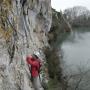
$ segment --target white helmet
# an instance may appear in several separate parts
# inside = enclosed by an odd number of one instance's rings
[[[37,51],[35,51],[34,54],[38,57],[40,57],[40,53]]]

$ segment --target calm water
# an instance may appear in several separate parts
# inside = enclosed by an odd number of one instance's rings
[[[64,62],[63,64],[64,72],[69,72],[67,71],[74,73],[80,71],[81,69],[84,70],[90,69],[90,28],[77,28],[79,29],[74,29],[73,32],[71,32],[63,42],[61,46],[61,47],[63,54],[63,62]]]

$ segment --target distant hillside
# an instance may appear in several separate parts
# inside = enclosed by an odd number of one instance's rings
[[[76,7],[66,9],[64,12],[64,14],[65,18],[69,21],[72,26],[90,26],[90,11],[85,7],[80,6],[76,6]]]

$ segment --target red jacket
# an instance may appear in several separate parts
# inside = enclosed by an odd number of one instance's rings
[[[36,59],[35,60],[32,56],[28,56],[30,57],[26,57],[28,58],[26,59],[28,64],[32,65],[31,66],[31,73],[32,77],[37,77],[39,75],[39,71],[41,66],[41,64],[40,60]]]

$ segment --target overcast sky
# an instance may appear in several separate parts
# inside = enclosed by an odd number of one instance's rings
[[[80,6],[84,6],[88,8],[90,11],[90,0],[51,0],[52,7],[56,9],[58,11],[63,10],[70,7],[77,6],[77,5]]]

